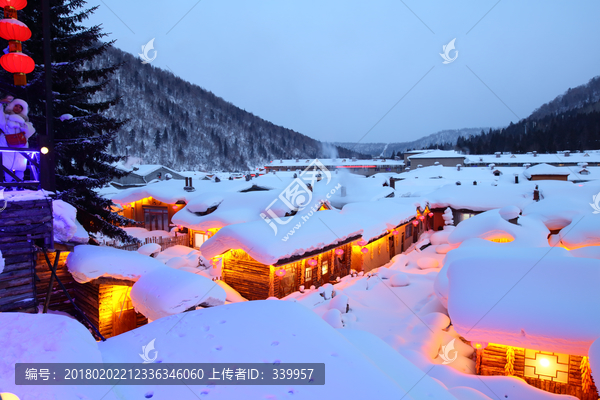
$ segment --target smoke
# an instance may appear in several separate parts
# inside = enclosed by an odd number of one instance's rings
[[[337,147],[329,143],[322,142],[321,145],[322,149],[321,150],[324,157],[324,158],[335,159],[339,157],[338,151]]]

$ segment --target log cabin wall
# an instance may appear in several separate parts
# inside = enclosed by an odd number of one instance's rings
[[[38,280],[36,286],[38,304],[43,305],[46,299],[48,288],[50,282],[51,272],[44,256],[43,252],[38,252],[36,262],[35,269]],[[50,310],[66,312],[73,315],[75,311],[72,304],[56,280],[54,280],[49,307]],[[62,284],[66,287],[67,291],[72,298],[74,297],[74,280],[66,265],[66,259],[69,253],[66,251],[60,253],[59,261],[57,267],[56,274]],[[54,264],[56,253],[48,251],[48,257],[52,265]]]
[[[569,358],[568,365],[568,383],[562,383],[547,379],[542,379],[529,376],[525,376],[525,363],[527,350],[522,348],[512,347],[515,356],[513,365],[514,371],[514,376],[524,379],[530,385],[551,393],[571,395],[581,400],[597,400],[599,396],[592,378],[590,387],[587,392],[584,392],[582,379],[581,366],[582,356],[572,355],[562,355]],[[488,376],[493,375],[502,376],[506,375],[505,368],[507,361],[507,346],[490,344],[481,353],[481,365],[479,374]],[[554,353],[546,353],[550,355]]]
[[[249,300],[264,300],[270,296],[269,291],[272,280],[270,277],[270,266],[265,265],[258,262],[241,250],[232,250],[223,256],[222,271],[222,279],[244,297]]]
[[[108,338],[143,325],[148,323],[147,318],[141,314],[134,311],[129,307],[125,306],[121,314],[121,309],[122,303],[115,301],[115,293],[118,297],[125,292],[127,295],[127,300],[131,301],[128,292],[133,283],[127,281],[104,279],[102,278],[95,281],[82,284],[74,281],[74,285],[75,300],[77,305],[86,315],[104,337]],[[113,328],[115,319],[121,323],[121,318],[130,325],[125,329],[121,328],[120,330],[115,332]],[[110,283],[97,283],[99,282],[112,282]]]
[[[168,218],[169,224],[171,224],[173,215],[182,209],[186,204],[170,204],[161,202],[151,197],[147,197],[137,201],[130,203],[127,205],[123,205],[123,216],[130,219],[140,222],[142,227],[144,226],[145,220],[144,206],[157,207],[162,207],[168,209]]]
[[[10,201],[4,210],[0,212],[0,250],[5,261],[5,266],[0,276],[0,312],[15,311],[37,313],[37,293],[35,281],[35,267],[36,251],[34,247],[35,241],[40,245],[51,243],[53,234],[52,217],[52,202],[49,198],[40,200],[18,201]]]
[[[389,236],[394,236],[390,234],[382,237],[364,246],[366,248],[369,250],[366,254],[362,254],[363,264],[363,271],[368,272],[374,269],[382,266],[389,262],[391,258],[389,251]]]

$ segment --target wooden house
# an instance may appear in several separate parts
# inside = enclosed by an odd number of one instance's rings
[[[600,299],[597,294],[597,288],[600,283],[597,260],[572,257],[567,250],[556,248],[551,257],[542,257],[548,250],[524,249],[520,252],[492,251],[486,256],[474,256],[452,261],[447,271],[449,284],[448,310],[454,330],[475,348],[476,374],[512,376],[522,379],[530,385],[549,392],[574,396],[582,400],[597,400],[599,395],[592,377],[588,356],[590,346],[600,335],[599,313]],[[569,290],[577,292],[577,296],[559,295]]]
[[[101,334],[105,339],[134,329],[148,323],[147,317],[135,311],[130,296],[131,288],[134,282],[129,280],[121,280],[112,278],[102,277],[86,283],[73,282],[73,287],[75,301],[78,306],[98,329]]]
[[[257,261],[241,249],[230,250],[222,256],[222,279],[246,298],[250,300],[259,300],[271,297],[282,298],[298,290],[303,286],[308,289],[312,286],[319,287],[326,283],[335,282],[338,277],[340,278],[349,274],[351,269],[351,242],[361,237],[355,236],[339,244],[329,246],[307,253],[300,257],[291,257],[283,259],[272,265],[266,265]]]
[[[533,181],[546,180],[550,180],[567,181],[570,174],[575,174],[575,170],[572,170],[568,167],[557,167],[547,164],[542,163],[531,167],[526,169],[523,174],[527,179]]]

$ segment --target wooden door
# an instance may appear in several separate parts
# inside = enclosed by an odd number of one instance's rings
[[[388,236],[389,250],[389,255],[390,259],[394,257],[396,255],[395,248],[395,239],[394,235],[390,235]]]
[[[144,207],[144,216],[145,228],[150,231],[156,230],[160,230],[169,231],[169,222],[168,211],[166,207]]]
[[[113,303],[112,326],[112,336],[114,336],[127,332],[136,328],[137,326],[137,316],[129,295],[131,287],[124,287],[123,290],[117,291],[120,293],[118,301]]]

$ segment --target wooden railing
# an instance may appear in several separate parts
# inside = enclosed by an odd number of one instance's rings
[[[38,189],[40,188],[40,151],[36,149],[0,147],[0,154],[4,160],[8,156],[15,156],[19,155],[23,157],[27,160],[27,164],[24,176],[23,178],[18,177],[15,172],[6,167],[2,164],[0,164],[0,186],[7,187],[29,188]],[[12,182],[7,182],[8,179]]]
[[[131,251],[136,251],[142,246],[146,244],[153,243],[159,244],[161,247],[161,252],[168,248],[178,245],[189,247],[189,234],[178,234],[174,237],[149,237],[142,240],[141,243],[133,244],[120,245],[108,244],[109,246],[124,250]]]

